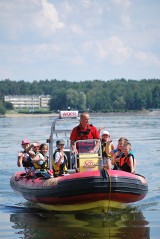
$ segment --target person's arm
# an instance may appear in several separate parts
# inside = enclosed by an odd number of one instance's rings
[[[20,167],[24,166],[23,165],[22,163],[23,159],[24,156],[22,152],[18,152],[17,162],[17,166]]]
[[[32,162],[35,163],[39,162],[41,160],[45,161],[44,156],[42,159],[38,153],[37,155],[36,155],[32,158]]]
[[[117,152],[113,154],[112,153],[111,164],[114,165],[117,161],[118,163],[120,159],[120,155],[121,153],[118,149]]]
[[[57,152],[55,156],[55,164],[59,167],[63,158],[64,158],[64,152],[62,151],[58,152]]]
[[[96,143],[93,149],[92,150],[93,152],[97,152],[100,146],[100,140],[99,142],[100,138],[100,134],[98,130],[95,126],[93,126],[94,128],[94,137],[92,138],[99,140],[97,141],[96,142]]]
[[[26,150],[27,154],[28,153],[31,158],[33,158],[35,155],[34,149],[33,151],[32,148],[37,146],[38,144],[37,143],[34,143],[30,144],[30,145]]]
[[[106,142],[106,146],[105,150],[106,148],[106,153],[109,154],[113,153],[112,152],[113,149],[114,151],[114,147],[112,142],[111,141],[107,141],[109,142]]]
[[[75,127],[74,129],[73,127],[70,137],[70,143],[71,153],[73,154],[77,152],[76,148],[75,143],[77,136],[77,127]]]
[[[96,143],[93,149],[93,152],[98,152],[100,144],[99,140],[98,142],[97,140]]]
[[[75,141],[72,141],[71,139],[71,144],[70,145],[71,149],[71,153],[74,154],[74,153],[78,153],[77,149],[76,148]]]
[[[98,129],[99,135],[101,133],[101,129],[102,130],[106,127],[101,127]]]
[[[110,155],[111,153],[114,149],[114,146],[112,142],[111,145],[111,150]]]
[[[33,143],[31,144],[27,147],[25,151],[29,154],[29,152],[32,148],[34,145]]]
[[[113,154],[113,155],[111,159],[111,163],[113,166],[116,162],[117,155],[116,154],[118,153]]]
[[[132,155],[131,157],[130,155],[129,160],[131,171],[131,173],[135,173],[135,169],[133,159]]]

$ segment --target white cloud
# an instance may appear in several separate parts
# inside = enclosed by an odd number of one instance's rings
[[[84,35],[84,32],[81,26],[75,24],[71,26],[71,31],[76,34],[79,35]]]
[[[110,53],[111,59],[112,57],[112,63],[116,64],[120,64],[124,63],[127,59],[131,57],[133,50],[131,47],[125,46],[125,45],[122,41],[122,40],[117,37],[113,37],[109,39],[108,44],[108,49]]]
[[[58,45],[52,44],[47,44],[42,43],[42,44],[22,45],[15,45],[14,47],[2,45],[4,46],[0,47],[0,51],[4,53],[3,54],[2,56],[4,61],[7,61],[8,65],[21,64],[29,64],[37,62],[43,62],[51,60],[56,60],[56,57],[62,52],[62,48],[57,44]]]
[[[17,38],[23,35],[24,34],[32,33],[34,36],[37,32],[42,37],[52,35],[55,31],[63,28],[65,24],[61,22],[59,18],[59,15],[55,8],[53,4],[50,3],[46,0],[26,0],[28,1],[23,0],[19,1],[20,0],[6,1],[2,0],[1,2],[0,0],[0,9],[4,8],[3,9],[3,12],[0,17],[3,21],[3,25],[8,34],[11,38]]]
[[[41,10],[35,14],[34,21],[35,21],[35,25],[40,29],[41,33],[45,35],[46,36],[50,35],[58,29],[60,29],[64,27],[64,25],[63,23],[59,21],[59,17],[57,12],[53,4],[50,3],[46,0],[41,0],[41,5],[40,3]]]
[[[138,51],[140,52],[136,52],[134,55],[137,60],[141,62],[141,64],[145,65],[147,67],[152,65],[155,66],[160,67],[160,57],[155,56],[154,54],[142,52],[143,51]]]
[[[123,26],[127,26],[125,27],[130,28],[132,27],[132,22],[130,17],[126,14],[121,16],[121,20],[123,24]]]
[[[62,2],[62,7],[64,10],[65,15],[67,12],[67,14],[72,12],[73,8],[71,4],[70,5],[67,1],[63,1],[65,2]]]
[[[93,3],[93,1],[91,0],[81,0],[81,2],[84,8],[89,9]]]
[[[78,66],[82,66],[82,67],[86,66],[86,64],[84,60],[81,56],[78,56],[74,58],[72,62],[73,62],[74,65]]]
[[[121,39],[116,36],[113,36],[106,40],[103,40],[86,42],[83,47],[84,51],[89,52],[95,54],[95,57],[100,60],[103,61],[107,60],[108,61],[113,63],[111,64],[124,64],[125,61],[132,56],[133,50],[132,48],[127,46],[123,43]]]
[[[112,4],[122,8],[127,8],[131,7],[132,3],[131,4],[131,0],[111,0]]]
[[[41,77],[41,74],[48,76],[54,73],[60,78],[76,79],[80,76],[88,79],[95,76],[98,78],[106,75],[106,64],[107,68],[108,79],[118,77],[123,77],[122,73],[129,76],[128,78],[148,72],[152,75],[160,76],[160,38],[159,23],[160,19],[159,12],[160,3],[155,0],[152,1],[148,0],[112,0],[108,1],[102,0],[79,0],[77,1],[65,0],[0,0],[0,30],[1,34],[0,43],[0,50],[1,54],[0,65],[1,79],[5,75],[4,72],[8,72],[9,78],[12,75],[18,79],[29,76],[34,80],[34,76]],[[114,76],[115,72],[115,68],[117,69],[115,77]]]

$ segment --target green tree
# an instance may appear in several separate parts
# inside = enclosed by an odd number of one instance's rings
[[[67,105],[72,109],[82,110],[86,110],[86,96],[84,92],[80,92],[76,90],[70,89],[68,89],[67,92]]]
[[[4,107],[8,110],[13,110],[14,108],[12,103],[8,102],[4,102]]]
[[[0,102],[0,115],[4,115],[6,112],[6,108],[5,110],[4,104],[1,100]]]
[[[66,93],[65,89],[61,89],[63,90],[59,90],[56,92],[57,93],[53,95],[51,100],[49,101],[49,105],[50,111],[65,110],[66,110],[67,106],[66,104],[67,102]]]
[[[153,89],[152,98],[153,96],[153,108],[159,108],[160,106],[160,86],[155,86]]]
[[[65,80],[59,81],[55,79],[47,80],[49,79],[44,80],[29,82],[24,82],[23,80],[18,82],[7,79],[0,81],[0,99],[2,100],[5,95],[51,95],[52,99],[50,102],[50,107],[52,110],[65,109],[70,106],[72,108],[82,110],[90,109],[91,111],[100,112],[136,110],[146,109],[150,109],[154,108],[159,109],[160,107],[160,79],[143,79],[139,81],[133,80],[127,80],[122,78],[108,81],[95,80],[91,81],[75,82],[70,82]],[[5,109],[6,107],[3,102],[2,104]]]
[[[67,107],[70,107],[72,109],[76,109],[78,104],[78,92],[77,91],[72,89],[68,89],[67,92],[66,97],[67,103]]]
[[[84,111],[87,109],[86,104],[86,94],[84,92],[80,92],[79,95],[78,102],[79,110]]]

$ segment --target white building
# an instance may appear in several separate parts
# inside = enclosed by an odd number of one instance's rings
[[[46,108],[48,107],[48,103],[51,98],[51,96],[49,95],[43,95],[39,96],[31,95],[32,96],[26,95],[28,96],[24,95],[7,95],[9,96],[4,96],[4,101],[9,102],[13,104],[14,108],[33,108],[31,109],[38,108]]]
[[[40,96],[40,107],[45,108],[49,107],[48,106],[49,101],[51,98],[51,96],[49,95],[44,95]]]

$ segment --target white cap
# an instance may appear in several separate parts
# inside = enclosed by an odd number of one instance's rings
[[[102,132],[102,135],[107,134],[105,135],[110,135],[110,133],[109,132],[105,130],[105,131]]]

